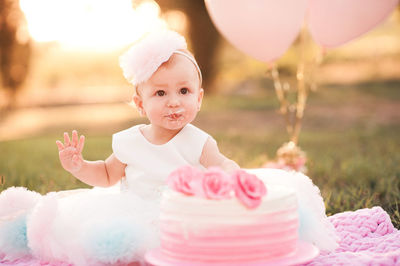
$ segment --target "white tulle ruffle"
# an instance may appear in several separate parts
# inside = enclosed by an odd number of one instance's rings
[[[133,194],[114,191],[92,189],[66,194],[51,193],[43,197],[34,209],[27,222],[29,245],[34,255],[47,261],[60,261],[67,262],[77,265],[96,265],[122,263],[128,263],[142,260],[146,250],[158,246],[158,240],[156,222],[159,211],[157,202],[148,202]]]
[[[326,215],[324,202],[318,187],[314,185],[311,179],[305,175],[301,173],[293,171],[287,171],[278,169],[260,168],[258,169],[247,169],[245,170],[256,175],[263,180],[266,185],[280,185],[289,187],[295,189],[297,195],[299,208],[299,238],[303,240],[315,244],[320,250],[329,251],[334,251],[338,246],[338,239],[334,227],[328,220]]]

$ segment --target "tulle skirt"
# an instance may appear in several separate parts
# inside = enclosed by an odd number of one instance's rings
[[[158,228],[157,224],[159,212],[159,199],[145,199],[129,192],[122,192],[118,189],[82,189],[59,192],[51,192],[44,196],[22,188],[10,188],[0,193],[0,258],[10,260],[32,255],[44,261],[56,263],[61,262],[77,265],[126,265],[132,262],[142,263],[145,251],[159,246]],[[338,246],[334,228],[328,221],[325,212],[324,203],[319,190],[308,177],[300,173],[274,169],[259,168],[247,170],[262,179],[267,186],[274,185],[281,185],[294,188],[298,196],[300,222],[299,237],[303,240],[313,243],[322,250],[333,250]]]
[[[0,208],[8,203],[17,201],[20,196],[26,199],[30,197],[35,203],[28,206],[15,206],[15,210],[9,209],[7,214],[0,217],[0,255],[9,260],[31,255],[47,262],[54,263],[62,262],[77,265],[126,265],[132,262],[143,262],[144,253],[149,249],[159,246],[158,239],[157,220],[159,212],[158,207],[158,200],[146,200],[134,194],[117,190],[99,189],[82,189],[59,192],[52,192],[44,196],[39,196],[35,193],[22,188],[9,188],[0,195]]]

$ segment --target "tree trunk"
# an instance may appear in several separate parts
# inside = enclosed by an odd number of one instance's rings
[[[21,87],[26,78],[28,71],[31,54],[31,47],[27,32],[25,38],[21,38],[21,27],[25,22],[23,14],[19,6],[19,1],[11,0],[0,0],[0,76],[2,88],[7,90],[9,96],[8,104],[10,107],[14,106],[17,92]]]

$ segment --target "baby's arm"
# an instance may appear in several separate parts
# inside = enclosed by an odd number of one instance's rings
[[[72,142],[69,138],[68,133],[64,133],[64,144],[59,141],[56,142],[59,150],[59,157],[63,168],[72,174],[78,179],[87,184],[94,186],[108,187],[113,185],[119,181],[125,174],[124,172],[126,165],[122,163],[112,154],[104,161],[87,161],[83,159],[82,154],[85,139],[82,135],[78,140],[78,135],[75,129],[72,133]]]
[[[219,150],[216,142],[213,138],[209,137],[206,142],[203,149],[200,159],[200,163],[205,167],[208,168],[214,166],[218,166],[220,167],[227,172],[230,173],[240,168],[238,164],[232,160],[229,159],[222,154],[221,154]]]

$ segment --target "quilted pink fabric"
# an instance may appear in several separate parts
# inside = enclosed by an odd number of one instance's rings
[[[61,263],[56,264],[52,263],[42,262],[40,260],[33,258],[23,258],[25,259],[21,259],[14,261],[0,261],[0,265],[15,266],[69,266],[69,264]]]
[[[400,231],[393,227],[389,215],[380,207],[374,207],[370,209],[362,209],[352,212],[345,212],[336,214],[328,218],[335,228],[340,239],[340,246],[333,252],[323,252],[309,264],[309,266],[326,265],[400,265]]]
[[[362,209],[352,212],[347,212],[339,213],[329,217],[329,221],[333,224],[340,238],[340,246],[333,252],[323,252],[306,266],[333,265],[400,265],[400,231],[393,227],[389,215],[380,207],[374,207],[370,209]],[[50,264],[31,258],[27,258],[16,261],[0,261],[0,265],[15,266],[67,266],[68,264],[58,263],[60,264]]]

